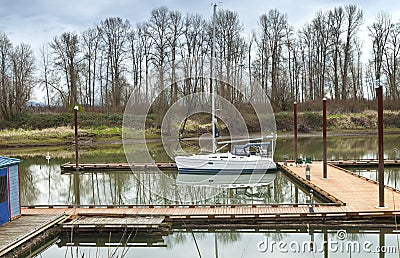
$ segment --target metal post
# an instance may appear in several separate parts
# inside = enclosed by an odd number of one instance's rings
[[[306,180],[311,181],[311,177],[310,172],[311,169],[308,163],[306,166]]]
[[[310,213],[314,213],[314,200],[313,191],[311,188],[310,193],[310,198],[309,211]]]
[[[379,166],[378,178],[379,184],[379,207],[385,207],[384,200],[384,144],[383,133],[384,135],[383,128],[383,90],[382,86],[378,86],[376,89],[376,94],[378,105],[378,148],[379,154],[378,152]]]
[[[283,154],[284,164],[286,167],[287,165],[288,156],[286,153],[284,156]]]
[[[294,132],[294,157],[295,163],[298,157],[298,142],[297,135],[298,131],[297,124],[297,102],[294,102],[294,120],[293,122],[294,124],[293,128]]]
[[[75,168],[78,172],[79,168],[79,164],[78,145],[78,120],[77,113],[80,107],[76,106],[74,108],[74,115],[75,133],[75,158],[76,164]]]
[[[326,119],[326,98],[323,98],[323,178],[326,179],[327,179],[327,136],[326,127],[327,123]]]

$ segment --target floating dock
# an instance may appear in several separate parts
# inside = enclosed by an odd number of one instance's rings
[[[129,205],[120,208],[111,206],[102,207],[88,206],[84,207],[60,206],[37,206],[24,208],[22,214],[54,214],[62,212],[69,214],[112,215],[164,216],[167,221],[171,221],[183,219],[187,220],[204,219],[214,220],[239,221],[248,219],[261,221],[294,220],[327,220],[340,217],[344,220],[353,218],[362,219],[377,217],[393,219],[400,214],[400,191],[390,187],[386,186],[384,190],[386,203],[386,208],[377,208],[378,202],[378,183],[331,164],[328,165],[328,179],[323,179],[322,171],[323,163],[318,161],[310,164],[311,180],[307,180],[305,174],[305,166],[298,166],[292,162],[286,164],[278,163],[279,167],[285,171],[288,176],[293,178],[296,183],[304,185],[309,189],[313,189],[314,193],[322,196],[331,201],[331,204],[316,204],[312,213],[308,205],[290,204],[232,205]]]
[[[78,171],[108,170],[120,170],[122,171],[127,170],[131,170],[138,171],[158,169],[163,170],[175,170],[178,168],[174,162],[148,163],[131,163],[123,162],[121,163],[85,163],[79,164],[79,168]],[[359,160],[334,160],[328,161],[328,163],[334,165],[342,167],[378,167],[378,160],[370,159],[361,159]],[[76,171],[76,167],[75,163],[69,162],[61,165],[61,169],[65,171]],[[384,162],[385,166],[392,167],[400,166],[400,161],[394,160],[385,160]],[[289,160],[288,163],[293,163],[293,160]]]
[[[307,225],[318,225],[322,227],[356,227],[361,225],[365,228],[395,228],[397,219],[400,214],[400,191],[387,185],[384,189],[386,207],[382,208],[378,207],[378,183],[331,164],[328,165],[328,178],[323,180],[323,162],[313,162],[310,166],[311,181],[306,179],[305,166],[297,166],[293,163],[278,163],[279,167],[298,184],[302,185],[308,189],[313,189],[315,193],[329,199],[332,203],[306,204],[236,204],[214,205],[141,205],[100,206],[88,205],[62,205],[30,206],[22,208],[22,217],[5,225],[0,228],[0,235],[4,235],[6,240],[16,239],[10,242],[0,242],[2,246],[0,253],[12,251],[16,246],[21,245],[20,239],[28,240],[50,228],[60,224],[59,228],[70,231],[90,233],[108,231],[120,231],[126,228],[135,228],[144,232],[149,232],[161,234],[168,232],[169,227],[202,228],[212,227],[219,228],[260,228],[301,227]],[[30,224],[31,230],[21,227],[26,223]],[[31,218],[43,218],[35,224]],[[6,229],[11,231],[8,233],[4,233]]]
[[[83,163],[79,165],[78,171],[104,170],[129,170],[129,171],[133,170],[137,171],[146,170],[158,169],[163,170],[176,170],[177,168],[176,163],[134,163],[136,164],[130,163]],[[69,162],[61,165],[61,169],[65,171],[76,171],[76,165]]]
[[[370,159],[362,159],[360,160],[341,160],[335,161],[337,160],[328,161],[329,164],[338,166],[343,167],[378,167],[379,163],[379,161],[378,160]],[[396,160],[384,160],[384,166],[389,167],[395,167],[400,166],[400,161]]]
[[[400,191],[394,188],[387,186],[386,185],[384,191],[386,203],[385,202],[386,208],[377,208],[379,198],[378,193],[378,182],[366,178],[334,165],[328,163],[328,179],[323,179],[323,169],[322,162],[314,162],[308,166],[310,166],[310,174],[311,180],[307,180],[305,176],[305,166],[297,166],[291,162],[286,165],[279,163],[280,168],[284,170],[289,175],[294,178],[299,182],[306,185],[311,189],[335,202],[345,206],[356,212],[375,211],[379,210],[384,211],[400,211]]]
[[[40,236],[42,241],[43,240],[52,234],[59,234],[56,232],[49,233],[48,230],[52,228],[56,225],[66,220],[70,216],[63,213],[59,214],[55,214],[47,215],[39,214],[26,216],[26,215],[5,224],[0,227],[0,257],[6,254],[23,245],[26,245],[26,248],[30,248],[30,244],[28,242],[34,238]],[[36,243],[30,243],[34,245]],[[48,232],[45,234],[43,233]]]

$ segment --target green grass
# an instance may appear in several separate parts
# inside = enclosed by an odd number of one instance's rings
[[[63,113],[59,114],[20,114],[9,121],[0,121],[0,147],[56,145],[72,144],[74,140],[73,119],[72,113]],[[147,127],[146,131],[139,129],[121,128],[125,116],[120,113],[110,114],[83,112],[79,114],[79,139],[86,144],[97,144],[122,141],[122,134],[129,139],[142,139],[145,132],[147,139],[158,139],[162,136],[154,115],[148,115],[146,123]],[[376,130],[377,115],[376,111],[366,111],[362,113],[340,113],[328,114],[328,130],[333,133],[354,134],[370,133]],[[307,133],[320,132],[322,128],[322,112],[298,112],[298,129],[300,133]],[[208,115],[199,115],[189,118],[185,132],[185,137],[195,137],[210,131],[211,126],[208,122]],[[290,133],[293,129],[293,112],[280,112],[275,114],[276,126],[278,133]],[[400,133],[400,111],[385,111],[384,116],[385,129],[387,133]],[[250,132],[259,132],[258,126],[250,114],[244,114]],[[129,122],[134,126],[145,119],[142,117],[133,115],[125,117],[125,122]],[[224,133],[225,125],[219,124],[220,131]]]

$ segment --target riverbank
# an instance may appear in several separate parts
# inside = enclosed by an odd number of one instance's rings
[[[0,148],[14,148],[63,146],[74,145],[74,132],[73,128],[67,127],[59,127],[57,128],[48,128],[40,130],[26,130],[22,129],[10,130],[0,130]],[[79,129],[79,142],[81,146],[92,146],[114,144],[122,144],[122,127],[110,127],[108,128]],[[376,129],[336,129],[328,131],[328,136],[331,137],[355,136],[376,135]],[[160,134],[153,132],[146,132],[146,142],[161,142]],[[322,131],[313,131],[306,133],[299,133],[298,138],[317,137],[322,137]],[[293,137],[293,133],[290,131],[278,131],[278,138],[285,139],[289,139]],[[385,134],[396,135],[400,135],[400,128],[385,128]],[[131,141],[139,142],[143,141],[143,132],[137,132],[134,137],[129,139]],[[198,140],[198,136],[192,135],[187,137],[192,140]]]
[[[0,131],[0,148],[7,148],[72,145],[74,141],[73,116],[67,112],[62,114],[22,114],[13,120],[7,122],[10,127],[5,128],[4,122]],[[79,115],[79,140],[81,145],[90,146],[95,146],[101,144],[122,144],[122,130],[123,114],[83,113]],[[376,134],[376,128],[377,114],[373,111],[367,111],[363,113],[331,114],[327,118],[329,136],[353,136],[372,135]],[[299,114],[298,119],[299,137],[321,137],[322,115],[318,112],[305,112]],[[279,138],[289,138],[293,137],[293,115],[289,112],[281,112],[275,114],[277,132]],[[385,134],[400,134],[400,112],[385,111],[384,117],[385,129]],[[203,123],[204,117],[190,122],[185,131],[185,137],[199,137],[199,127],[205,132],[211,131],[210,124]],[[160,130],[154,126],[150,126],[146,131],[135,131],[129,135],[134,140],[141,140],[145,132],[147,140],[151,139],[157,141],[161,136]],[[223,135],[229,133],[223,125],[219,125]],[[149,125],[154,117],[151,116]],[[255,131],[250,134],[258,134]],[[251,124],[249,127],[253,128]]]

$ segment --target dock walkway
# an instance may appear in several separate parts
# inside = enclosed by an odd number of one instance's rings
[[[62,222],[62,221],[68,216],[62,213],[57,213],[53,214],[39,214],[27,216],[25,215],[12,221],[5,224],[0,227],[0,256],[5,254],[28,241],[34,237],[37,236],[58,223]]]
[[[336,202],[341,203],[353,211],[358,212],[362,211],[393,210],[400,210],[400,191],[386,186],[384,191],[385,195],[385,201],[386,209],[377,208],[379,198],[378,193],[378,186],[377,182],[368,179],[341,168],[328,163],[328,178],[323,180],[323,169],[322,162],[313,162],[310,166],[311,181],[306,180],[305,175],[305,166],[297,166],[293,163],[288,163],[288,165],[279,164],[281,168],[301,182],[319,193]]]
[[[250,227],[254,228],[265,227],[275,227],[282,225],[297,227],[306,223],[312,223],[320,225],[348,225],[353,226],[362,223],[367,227],[394,227],[397,216],[400,216],[400,191],[386,186],[384,190],[386,208],[378,208],[378,183],[331,164],[328,165],[328,179],[322,179],[322,162],[314,162],[310,164],[311,174],[311,180],[306,179],[305,166],[297,166],[293,163],[283,164],[278,164],[286,173],[290,177],[294,178],[297,184],[301,184],[330,200],[329,204],[316,204],[312,207],[308,204],[236,204],[214,205],[139,205],[105,206],[81,205],[71,206],[65,205],[51,206],[53,205],[24,207],[22,211],[23,216],[19,220],[11,222],[0,228],[0,243],[3,247],[2,251],[11,250],[12,246],[4,248],[7,240],[14,238],[24,238],[26,231],[33,228],[45,228],[48,224],[42,222],[53,218],[51,223],[58,223],[56,218],[62,214],[76,218],[62,224],[63,228],[92,229],[119,228],[128,226],[146,229],[159,227],[163,225],[174,225],[188,227],[209,227],[213,225]],[[32,218],[38,218],[36,225]],[[19,243],[14,240],[12,244]]]
[[[348,171],[332,165],[328,165],[328,179],[322,179],[322,162],[317,161],[311,164],[311,181],[306,180],[305,175],[305,166],[297,166],[293,163],[288,163],[286,166],[281,163],[277,164],[289,175],[295,178],[297,182],[303,184],[329,199],[334,205],[326,205],[322,204],[316,205],[313,212],[310,212],[309,205],[299,205],[295,204],[279,205],[270,204],[262,205],[185,205],[150,205],[146,206],[142,205],[128,205],[122,208],[114,207],[68,207],[64,206],[54,207],[29,207],[22,210],[23,214],[56,214],[62,212],[69,214],[80,214],[98,216],[116,215],[133,216],[164,216],[168,220],[173,220],[178,218],[191,219],[207,219],[234,220],[245,219],[274,220],[314,218],[330,218],[341,216],[345,218],[353,217],[364,218],[376,216],[385,216],[393,218],[400,214],[400,191],[389,187],[385,187],[385,198],[387,207],[383,209],[375,207],[378,205],[378,186],[375,182],[356,175]]]

